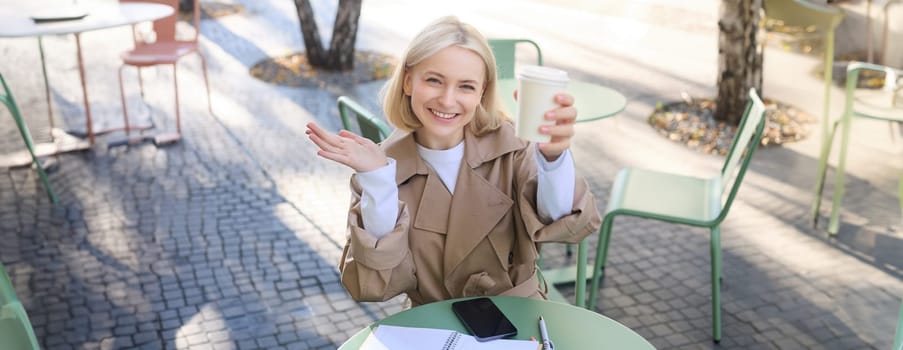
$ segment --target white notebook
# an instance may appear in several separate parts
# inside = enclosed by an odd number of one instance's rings
[[[452,330],[428,328],[404,327],[385,325],[379,325],[365,340],[360,349],[365,350],[442,350],[465,349],[490,350],[537,350],[541,346],[537,341],[523,340],[499,339],[486,342],[479,342],[472,336]]]

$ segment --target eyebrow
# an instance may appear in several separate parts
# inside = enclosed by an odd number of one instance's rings
[[[424,72],[427,74],[432,74],[437,76],[443,79],[447,78],[442,74],[435,71],[429,70],[428,70]],[[466,83],[478,85],[481,84],[476,80],[471,79],[468,79],[460,81],[460,83]]]

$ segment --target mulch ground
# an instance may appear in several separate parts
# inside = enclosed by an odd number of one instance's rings
[[[322,88],[329,86],[361,83],[388,78],[397,63],[397,59],[393,56],[370,51],[356,50],[354,68],[347,71],[328,71],[311,67],[304,52],[300,52],[278,57],[269,57],[258,62],[250,68],[250,75],[263,81],[284,86]]]
[[[725,155],[729,152],[737,127],[714,119],[714,113],[716,106],[714,99],[708,98],[692,98],[686,95],[682,101],[659,105],[648,119],[648,123],[660,134],[673,141],[683,144],[692,149],[708,154]],[[810,126],[818,120],[813,116],[795,107],[781,102],[765,99],[766,109],[766,123],[761,144],[765,146],[770,145],[777,145],[802,140],[810,134]]]
[[[200,4],[201,14],[201,19],[213,19],[226,16],[244,12],[245,11],[244,7],[238,4],[223,3],[212,1],[205,1]],[[191,10],[183,11],[181,8],[178,15],[180,20],[191,23],[192,19],[191,15]]]

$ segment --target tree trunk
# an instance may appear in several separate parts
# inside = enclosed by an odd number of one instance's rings
[[[353,68],[354,60],[354,49],[358,27],[358,21],[360,16],[362,0],[340,0],[330,45],[328,62],[329,60],[332,69],[343,70],[348,70]]]
[[[719,30],[719,63],[717,107],[715,119],[729,123],[733,125],[738,125],[743,115],[748,98],[748,92],[750,88],[755,88],[758,94],[762,97],[762,49],[758,43],[760,13],[762,6],[762,0],[722,0],[720,9]]]
[[[193,11],[193,0],[179,0],[179,5],[178,9],[180,12],[189,13]],[[199,1],[201,0],[196,0]]]
[[[294,0],[303,37],[307,59],[311,66],[328,70],[348,70],[353,68],[354,60],[354,50],[361,8],[362,0],[340,0],[333,29],[333,33],[328,51],[324,49],[319,34],[312,7],[308,0]]]
[[[327,66],[327,56],[322,44],[312,8],[308,0],[294,0],[304,42],[306,55],[309,63],[315,67]]]

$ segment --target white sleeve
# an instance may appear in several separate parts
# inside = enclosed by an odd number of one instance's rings
[[[395,228],[398,212],[398,189],[395,183],[396,167],[396,161],[388,157],[388,164],[381,168],[367,172],[357,172],[357,179],[362,189],[361,200],[361,210],[364,229],[379,238],[391,232]]]
[[[546,222],[551,222],[571,213],[573,204],[575,185],[575,166],[569,150],[567,150],[553,162],[548,162],[537,147],[536,151],[537,167],[537,209],[540,219]]]

